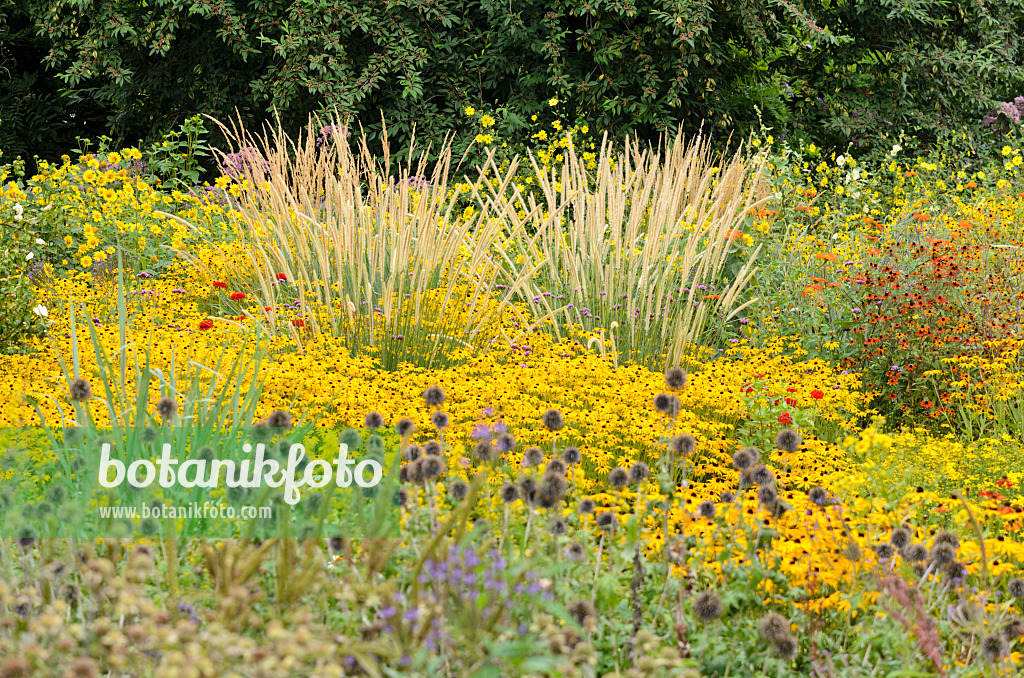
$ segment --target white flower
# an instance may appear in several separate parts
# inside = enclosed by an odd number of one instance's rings
[[[35,241],[36,244],[41,246],[45,246],[46,242],[42,239],[40,238],[36,238]]]
[[[33,308],[33,312],[40,317],[48,317],[48,309],[44,305],[40,304]]]
[[[33,252],[29,252],[26,256],[26,260],[30,260],[34,258],[34,254]]]
[[[890,152],[890,155],[894,156],[902,150],[902,147],[898,144],[894,144]]]
[[[836,162],[838,166],[842,166],[845,164],[846,160],[844,155],[841,155],[836,158]]]
[[[860,172],[859,169],[854,169],[854,170],[851,175],[852,180],[855,181],[859,180],[860,176]]]
[[[22,220],[23,216],[23,206],[19,203],[14,203],[13,207],[15,214],[15,220],[18,221]]]

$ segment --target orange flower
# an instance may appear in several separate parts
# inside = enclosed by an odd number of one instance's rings
[[[821,252],[815,254],[815,258],[819,260],[828,261],[835,263],[839,261],[838,257],[834,254],[830,253],[819,253]]]
[[[816,277],[809,277],[809,280],[819,283],[826,283],[827,281],[828,280],[822,278]]]
[[[977,188],[977,183],[972,180],[966,184],[967,189],[968,188]]]
[[[731,229],[725,234],[726,239],[731,241],[735,241],[739,239],[743,235],[742,231],[735,229]]]
[[[794,208],[798,211],[805,211],[809,212],[811,209],[809,206],[801,205]]]
[[[973,223],[969,220],[961,220],[958,225],[962,229],[969,230],[973,227]]]
[[[868,254],[876,256],[880,255],[883,253],[881,251],[875,248],[869,248],[866,250]]]
[[[815,284],[816,285],[811,285],[805,288],[802,294],[802,297],[815,296],[823,289],[821,285]]]
[[[919,174],[919,172],[915,171],[910,171],[905,173],[905,176],[910,177],[915,176]]]

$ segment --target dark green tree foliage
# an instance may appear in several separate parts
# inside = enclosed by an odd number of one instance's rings
[[[27,16],[50,47],[45,63],[57,69],[71,94],[100,102],[110,110],[114,137],[126,140],[137,129],[150,141],[196,111],[227,119],[237,107],[248,125],[268,118],[276,107],[286,130],[293,133],[311,111],[330,109],[380,135],[382,114],[399,149],[407,144],[414,124],[420,141],[434,141],[463,122],[465,105],[495,107],[508,132],[525,126],[531,115],[551,116],[548,98],[558,96],[562,113],[621,134],[631,131],[649,139],[680,125],[744,134],[756,121],[755,105],[777,133],[808,135],[820,144],[877,139],[879,131],[904,125],[927,132],[980,118],[995,102],[1020,93],[1024,77],[1018,43],[1024,0],[672,0],[478,0],[463,2],[432,0],[22,0],[12,14]]]

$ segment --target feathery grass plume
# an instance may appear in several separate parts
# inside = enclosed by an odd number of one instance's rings
[[[293,420],[291,414],[281,409],[275,409],[266,419],[269,428],[278,429],[290,429],[293,424]]]
[[[561,476],[564,476],[566,472],[566,464],[560,459],[556,458],[549,461],[545,469],[545,473],[556,473]]]
[[[714,591],[710,590],[706,590],[698,594],[694,600],[694,611],[701,620],[706,622],[720,618],[723,612],[724,608],[722,601],[718,594]]]
[[[596,503],[591,499],[584,499],[579,502],[578,508],[578,512],[582,515],[588,515],[593,514],[596,508]]]
[[[80,377],[73,380],[69,386],[69,394],[71,399],[78,402],[84,401],[90,398],[92,393],[92,388],[90,382],[83,378]]]
[[[422,474],[425,479],[432,479],[437,477],[443,473],[445,466],[443,457],[437,456],[423,456],[415,463],[421,464]]]
[[[993,663],[998,661],[1009,652],[1009,647],[1005,639],[996,633],[992,633],[983,638],[980,645],[983,657],[989,662]]]
[[[687,374],[680,367],[672,367],[665,371],[665,382],[667,387],[674,390],[682,389],[685,385],[687,380]]]
[[[933,544],[933,546],[939,544],[948,544],[955,550],[959,548],[960,544],[959,538],[953,533],[947,530],[941,530],[935,537]]]
[[[468,494],[469,487],[465,482],[460,479],[454,479],[449,485],[448,491],[455,500],[456,501],[462,501]]]
[[[802,442],[802,439],[799,433],[790,428],[786,428],[779,431],[775,438],[775,443],[778,449],[782,450],[788,453],[792,453],[798,450]]]
[[[929,553],[929,560],[937,567],[941,567],[946,565],[954,560],[956,556],[956,552],[953,546],[948,543],[935,543],[932,547]]]
[[[449,415],[445,412],[438,410],[433,413],[431,417],[431,421],[435,428],[440,430],[445,429],[449,426]]]
[[[578,542],[572,542],[565,547],[565,555],[571,560],[575,562],[579,562],[583,560],[585,556],[585,550],[582,544]]]
[[[593,604],[589,601],[581,599],[571,602],[566,608],[572,618],[581,626],[589,626],[588,620],[592,620],[596,621],[597,612]]]
[[[905,561],[913,563],[914,562],[922,562],[926,560],[928,556],[928,549],[922,544],[909,544],[901,550],[901,555]]]
[[[1012,578],[1007,584],[1007,591],[1012,598],[1016,599],[1020,599],[1024,598],[1024,579],[1018,578]]]
[[[709,500],[705,500],[699,504],[696,510],[696,514],[699,516],[710,520],[715,517],[715,504]]]
[[[506,454],[512,451],[516,445],[516,440],[509,432],[501,432],[495,439],[494,444],[501,454]]]
[[[164,397],[159,400],[156,405],[156,409],[159,415],[166,421],[172,420],[177,416],[178,410],[178,403],[173,397]]]
[[[513,502],[519,498],[519,489],[513,483],[506,482],[499,491],[499,495],[501,500],[505,505]]]
[[[895,547],[890,543],[886,542],[877,544],[872,547],[875,553],[880,560],[889,560],[893,558],[895,554]]]
[[[822,506],[828,497],[827,491],[821,487],[813,487],[808,492],[808,497],[809,501],[819,506]]]
[[[790,635],[789,621],[779,613],[773,612],[769,612],[762,617],[758,623],[758,631],[763,639],[773,644]]]
[[[902,549],[910,543],[912,536],[910,530],[902,527],[891,530],[890,542],[896,549]]]
[[[384,418],[378,411],[369,411],[364,418],[364,426],[369,429],[374,430],[383,426],[384,424]]]
[[[445,402],[446,396],[441,386],[438,385],[434,385],[427,388],[423,394],[423,397],[426,405],[432,407],[438,407]]]
[[[527,467],[537,466],[543,462],[544,456],[543,452],[539,447],[531,446],[526,449],[524,453],[523,464]]]
[[[646,463],[639,461],[631,466],[629,473],[630,483],[637,484],[647,479],[650,475],[650,470]]]
[[[419,459],[421,455],[423,450],[419,445],[415,444],[410,444],[406,449],[404,455],[407,461],[414,462]]]
[[[735,468],[742,471],[752,467],[755,462],[755,457],[750,451],[751,448],[743,448],[735,453],[732,458],[733,464]]]
[[[403,438],[415,432],[416,426],[413,420],[409,418],[401,418],[396,422],[395,429],[398,434]]]
[[[688,433],[684,433],[674,437],[671,444],[673,453],[680,458],[684,458],[688,457],[694,453],[696,449],[696,440],[694,436]]]
[[[567,525],[565,521],[561,518],[557,518],[551,522],[550,531],[553,536],[561,536],[567,533]]]
[[[563,428],[564,424],[564,419],[561,413],[555,409],[548,409],[542,414],[541,419],[544,426],[551,432],[556,432]]]
[[[580,463],[582,458],[581,454],[578,448],[573,446],[570,446],[563,451],[562,456],[563,461],[568,465],[575,465]]]
[[[735,499],[735,494],[730,491],[723,491],[720,496],[720,502],[725,504],[732,503]]]
[[[430,440],[424,444],[423,449],[424,455],[437,456],[441,454],[441,445],[439,441],[435,440]]]
[[[628,484],[630,476],[628,470],[621,466],[619,466],[612,469],[609,473],[608,480],[611,486],[616,489],[620,489]]]
[[[773,485],[761,485],[757,493],[757,497],[759,502],[764,505],[767,506],[773,505],[777,499],[777,491]]]

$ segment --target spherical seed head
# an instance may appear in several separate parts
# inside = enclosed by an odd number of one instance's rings
[[[364,424],[367,429],[377,429],[384,425],[384,418],[378,411],[371,411],[366,414],[364,418]]]
[[[585,548],[578,542],[572,542],[565,547],[565,552],[568,558],[573,561],[576,562],[582,561],[585,555]]]
[[[946,565],[944,568],[944,574],[947,579],[952,580],[961,580],[965,577],[967,573],[965,565],[958,561],[954,560]]]
[[[408,478],[411,483],[418,484],[424,482],[424,464],[426,457],[422,457],[415,462],[405,467],[408,469]]]
[[[531,446],[524,451],[524,465],[528,467],[536,466],[542,463],[544,456],[543,452],[539,447]]]
[[[396,432],[401,436],[404,437],[411,434],[416,431],[416,426],[412,419],[408,418],[402,418],[396,423],[395,428]]]
[[[659,393],[653,400],[654,407],[661,413],[666,413],[670,410],[671,396],[667,393]]]
[[[427,388],[423,395],[426,405],[432,407],[437,407],[444,403],[446,397],[442,388],[438,384]]]
[[[541,419],[544,426],[554,433],[564,427],[564,419],[561,413],[555,409],[549,409],[543,413]]]
[[[439,441],[435,440],[431,440],[424,444],[423,449],[424,454],[432,456],[437,456],[441,454],[441,445]]]
[[[445,412],[438,410],[432,414],[431,421],[435,428],[439,429],[446,429],[449,425],[449,415]]]
[[[1015,617],[1005,623],[1002,629],[1004,636],[1009,640],[1015,640],[1024,634],[1024,621]]]
[[[497,452],[489,440],[484,440],[476,443],[473,448],[473,454],[480,462],[487,463],[493,461],[497,456]]]
[[[405,453],[405,457],[407,461],[413,462],[417,460],[422,454],[422,449],[419,445],[411,444],[406,448]]]
[[[543,477],[542,486],[550,487],[552,492],[556,495],[558,499],[561,499],[564,495],[568,488],[567,482],[562,474],[557,473],[553,471],[547,471]]]
[[[912,536],[909,530],[901,527],[893,530],[890,536],[890,543],[896,548],[901,549],[910,543]]]
[[[591,499],[584,499],[579,503],[578,510],[579,513],[585,515],[593,514],[596,508],[595,502]]]
[[[566,472],[566,464],[560,459],[556,458],[549,461],[545,469],[546,473],[556,473],[561,476],[564,476]]]
[[[1008,645],[1003,637],[997,634],[993,633],[984,637],[981,642],[981,649],[983,657],[990,662],[997,662],[1008,650]]]
[[[694,436],[688,433],[684,433],[674,437],[672,443],[673,453],[679,457],[688,457],[694,453],[696,449],[696,440]]]
[[[799,447],[802,442],[800,434],[789,428],[785,428],[778,433],[775,438],[775,444],[779,449],[789,453],[795,452]]]
[[[575,465],[580,463],[582,457],[578,448],[574,447],[567,447],[562,454],[562,458],[565,463],[569,465]]]
[[[736,452],[733,456],[733,461],[734,467],[740,470],[748,469],[754,464],[754,460],[753,456],[749,452],[747,447]]]
[[[515,501],[519,496],[519,489],[514,485],[512,483],[506,482],[502,487],[499,493],[502,502],[507,504]]]
[[[637,461],[629,470],[630,481],[633,483],[640,483],[649,477],[650,473],[648,465],[641,461]]]
[[[909,544],[901,550],[901,555],[906,562],[920,562],[925,561],[928,555],[928,549],[922,544]]]
[[[949,543],[936,543],[931,549],[929,556],[930,560],[938,567],[944,566],[953,561],[956,555],[955,549]]]
[[[608,479],[613,488],[620,489],[629,483],[629,472],[623,467],[619,466],[611,470],[609,473]]]
[[[410,482],[410,465],[402,465],[399,469],[399,483],[406,483]]]
[[[504,432],[495,437],[495,446],[501,454],[506,454],[512,451],[516,445],[516,440],[509,432]]]
[[[462,501],[467,496],[469,487],[466,483],[460,480],[455,480],[450,483],[449,492],[455,501]]]
[[[525,477],[519,481],[519,492],[525,503],[533,503],[534,497],[537,487],[536,481],[530,477]]]
[[[1007,585],[1007,591],[1009,595],[1016,599],[1024,598],[1024,581],[1020,578],[1012,578]]]
[[[765,505],[769,505],[774,504],[777,498],[777,493],[775,487],[771,485],[764,485],[759,488],[757,495],[759,502]]]
[[[776,653],[780,658],[787,662],[791,661],[796,655],[798,648],[798,643],[790,634],[774,642],[773,646]]]
[[[444,464],[443,459],[439,456],[426,456],[421,458],[417,463],[422,463],[422,470],[424,478],[428,479],[432,479],[440,475],[444,470]]]
[[[713,519],[715,515],[715,507],[714,503],[708,500],[704,500],[698,506],[696,512],[698,516],[708,519]]]
[[[822,505],[827,498],[828,494],[824,488],[819,487],[815,487],[808,491],[808,498],[813,504]]]
[[[286,411],[279,409],[275,409],[267,418],[268,428],[287,429],[292,428],[293,422],[292,416]]]
[[[397,498],[399,506],[406,506],[408,501],[408,492],[404,489],[400,489],[398,493],[398,497]]]
[[[617,524],[617,519],[614,513],[607,511],[598,515],[595,522],[598,528],[604,530],[614,530]]]
[[[702,592],[695,597],[694,602],[694,611],[701,620],[706,622],[718,619],[722,614],[724,606],[721,599],[715,591],[708,590]]]
[[[781,615],[775,612],[770,612],[761,618],[758,623],[758,629],[762,638],[773,644],[790,635],[789,628],[789,622]]]
[[[591,602],[584,599],[580,599],[571,603],[566,607],[569,613],[578,624],[583,625],[588,618],[596,618],[596,610]]]
[[[955,550],[959,548],[960,544],[959,538],[951,532],[946,530],[941,530],[936,536],[933,545],[938,544],[949,544]]]
[[[880,560],[891,560],[895,554],[895,547],[890,543],[881,543],[874,546],[873,549]]]
[[[858,545],[855,541],[851,540],[846,545],[843,550],[843,556],[852,562],[859,562],[861,558],[861,551]]]
[[[730,491],[723,491],[719,500],[723,503],[732,503],[735,499],[735,494]]]
[[[559,502],[560,496],[552,486],[546,483],[542,483],[538,488],[534,494],[534,499],[535,503],[539,508],[546,509],[554,508]]]
[[[553,536],[560,536],[565,534],[567,530],[567,524],[563,519],[559,518],[554,520],[551,524],[550,531]]]
[[[165,420],[173,419],[177,414],[178,405],[175,399],[170,397],[164,397],[159,400],[156,405],[156,409],[159,415]]]
[[[755,483],[759,485],[767,485],[775,483],[775,474],[763,464],[759,464],[752,468],[752,478]]]
[[[85,379],[80,377],[73,380],[69,386],[69,394],[72,400],[79,401],[79,402],[84,401],[91,397],[91,384]]]
[[[687,375],[681,368],[677,367],[669,368],[665,373],[665,382],[667,387],[674,390],[682,389],[685,385],[687,380]]]
[[[740,490],[751,487],[754,483],[753,476],[753,469],[749,467],[744,469],[740,470],[739,477]]]

